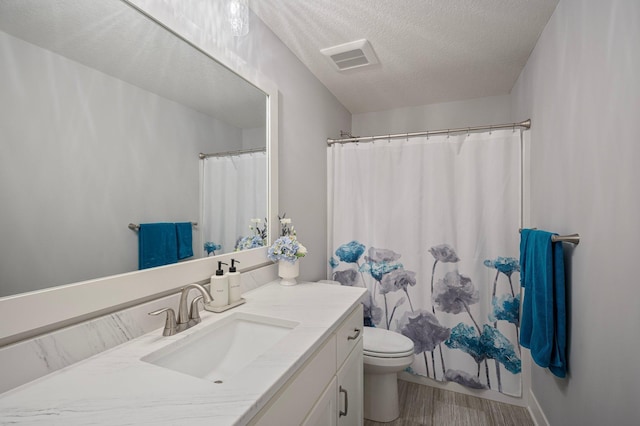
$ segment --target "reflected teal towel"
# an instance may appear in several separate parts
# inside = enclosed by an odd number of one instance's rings
[[[175,263],[178,261],[178,251],[176,229],[175,223],[151,223],[149,224],[140,224],[138,239],[139,241],[139,269],[143,269]]]
[[[178,255],[178,259],[184,259],[193,256],[192,239],[192,226],[191,222],[187,222],[183,223],[176,223],[177,243]]]
[[[562,242],[551,243],[552,234],[548,232],[528,229],[522,229],[521,234],[520,253],[521,283],[525,290],[522,315],[520,341],[521,345],[529,349],[535,362],[542,367],[549,368],[552,373],[558,377],[566,377],[566,318],[565,285],[563,251]]]

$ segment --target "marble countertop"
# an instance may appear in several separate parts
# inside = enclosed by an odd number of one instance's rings
[[[159,329],[68,367],[0,395],[0,424],[91,425],[140,425],[144,424],[165,425],[242,425],[250,421],[288,379],[295,373],[359,302],[365,291],[361,288],[315,283],[304,283],[294,286],[282,286],[274,282],[244,294],[245,304],[220,314],[202,311],[202,323],[174,336],[163,337]],[[220,384],[163,368],[140,360],[144,356],[186,337],[237,312],[241,312],[277,318],[300,323],[295,328],[247,367]]]

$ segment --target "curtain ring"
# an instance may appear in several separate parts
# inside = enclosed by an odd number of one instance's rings
[[[490,124],[489,128],[490,132],[489,130],[489,135],[493,134],[492,133],[492,127]]]
[[[447,139],[449,139],[450,135],[450,129],[447,129]]]
[[[513,123],[513,133],[515,133],[516,129],[515,131],[516,125],[516,123]]]
[[[391,141],[391,136],[392,135],[388,134],[388,141],[389,145]]]
[[[409,142],[409,133],[407,133],[406,136],[406,142]]]
[[[470,127],[468,127],[467,136],[468,138],[470,135]]]

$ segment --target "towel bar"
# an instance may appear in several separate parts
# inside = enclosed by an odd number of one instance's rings
[[[578,245],[580,241],[580,235],[576,233],[577,234],[563,235],[553,235],[551,239],[553,243],[554,242],[567,242],[573,244]],[[523,231],[519,228],[519,232]],[[536,228],[529,228],[532,229],[538,229]]]
[[[139,231],[140,227],[141,226],[136,224],[130,223],[128,226],[128,228],[135,231]],[[196,222],[191,222],[192,226],[197,227],[198,223]]]
[[[568,235],[553,235],[551,239],[553,243],[554,242],[566,242],[571,243],[576,245],[579,244],[580,240],[580,235],[578,234],[572,234]]]

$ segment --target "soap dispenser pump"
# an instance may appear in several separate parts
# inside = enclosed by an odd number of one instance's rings
[[[223,273],[222,264],[226,265],[228,264],[218,260],[218,268],[215,273],[211,278],[210,283],[210,292],[213,300],[209,305],[213,307],[222,307],[229,304],[229,283],[228,276]]]
[[[241,299],[241,276],[239,271],[238,273],[235,264],[236,263],[241,263],[235,259],[231,259],[231,265],[229,269],[228,275],[229,283],[229,303],[231,304],[236,302]]]

